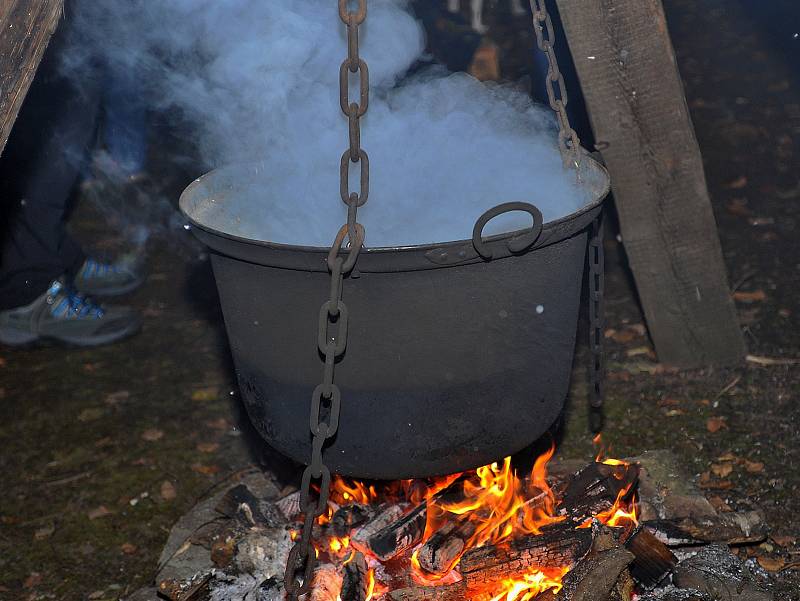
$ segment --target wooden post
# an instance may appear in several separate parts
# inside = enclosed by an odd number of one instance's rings
[[[0,0],[0,154],[4,148],[23,101],[26,95],[51,36],[55,30],[63,10],[63,0]]]
[[[597,143],[612,178],[612,186],[621,225],[622,236],[656,352],[662,362],[682,367],[731,364],[742,360],[746,350],[730,294],[716,226],[707,189],[702,160],[688,110],[661,0],[556,0],[578,74]]]

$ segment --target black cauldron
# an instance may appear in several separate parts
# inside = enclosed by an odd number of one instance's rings
[[[449,242],[433,245],[363,249],[355,272],[344,282],[344,298],[351,315],[346,354],[336,366],[335,381],[342,391],[340,428],[325,452],[325,462],[334,473],[363,478],[397,479],[438,475],[478,467],[523,449],[549,429],[563,408],[571,372],[589,226],[600,211],[609,186],[606,170],[587,155],[581,167],[593,185],[593,202],[580,211],[544,225],[539,233],[526,231],[480,239]],[[310,397],[321,376],[322,363],[317,348],[318,310],[330,292],[325,248],[289,246],[236,237],[236,223],[224,224],[206,217],[212,198],[217,212],[235,194],[252,194],[265,167],[256,164],[218,169],[192,183],[181,196],[180,207],[193,225],[195,235],[213,250],[212,261],[239,383],[250,418],[261,435],[276,449],[299,462],[308,462],[311,453],[309,425]]]

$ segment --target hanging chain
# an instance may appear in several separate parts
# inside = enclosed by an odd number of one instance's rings
[[[367,64],[359,55],[359,26],[364,22],[367,12],[367,0],[359,0],[355,12],[348,10],[348,0],[338,0],[339,17],[347,25],[348,55],[340,67],[340,104],[349,124],[349,146],[342,156],[340,168],[340,195],[348,210],[347,223],[339,230],[327,257],[327,266],[330,273],[330,295],[319,311],[318,348],[324,359],[323,382],[313,390],[311,401],[310,428],[312,439],[312,454],[310,463],[303,472],[300,490],[301,494],[300,503],[304,518],[303,528],[288,557],[284,578],[284,585],[288,601],[294,601],[310,591],[317,554],[312,544],[312,532],[315,521],[327,510],[331,479],[330,469],[324,464],[322,453],[325,443],[335,435],[338,429],[341,400],[341,391],[333,382],[335,362],[346,351],[349,314],[348,309],[342,298],[343,279],[353,270],[365,238],[365,229],[357,220],[357,209],[367,201],[369,192],[369,158],[360,145],[360,118],[367,112],[369,99],[369,77]],[[349,192],[349,172],[351,163],[360,165],[360,192]],[[359,85],[360,95],[359,103],[349,101],[350,74],[358,73],[360,79]]]
[[[599,217],[592,223],[591,237],[589,245],[589,336],[591,361],[590,370],[590,384],[589,403],[590,427],[593,433],[599,433],[603,426],[603,413],[604,391],[603,387],[604,369],[603,345],[604,341],[604,294],[605,276],[604,269],[603,220]]]
[[[580,172],[580,141],[577,133],[571,126],[566,108],[568,101],[568,96],[563,76],[560,70],[555,52],[555,34],[551,17],[547,9],[545,0],[530,0],[534,27],[538,46],[548,59],[548,69],[546,87],[550,105],[557,116],[559,129],[558,139],[559,147],[565,167],[575,167]]]

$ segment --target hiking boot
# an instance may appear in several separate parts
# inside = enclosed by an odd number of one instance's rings
[[[106,308],[95,303],[88,297],[65,285],[63,278],[53,282],[45,293],[28,305],[0,312],[0,343],[14,346],[27,344],[40,339],[50,339],[78,346],[93,346],[111,343],[135,333],[141,327],[141,321],[137,313],[129,307],[118,306]]]
[[[125,258],[113,264],[103,263],[87,257],[72,282],[76,289],[84,293],[97,296],[115,296],[125,294],[134,290],[144,282],[144,276],[137,269],[134,260]]]

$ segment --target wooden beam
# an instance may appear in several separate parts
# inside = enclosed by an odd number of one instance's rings
[[[0,153],[2,153],[20,109],[51,36],[55,30],[63,11],[63,0],[0,0]]]
[[[730,292],[701,157],[684,94],[661,0],[556,0],[581,84],[597,142],[612,178],[612,188],[620,220],[623,240],[650,332],[660,361],[681,367],[733,364],[742,360],[746,351]]]

